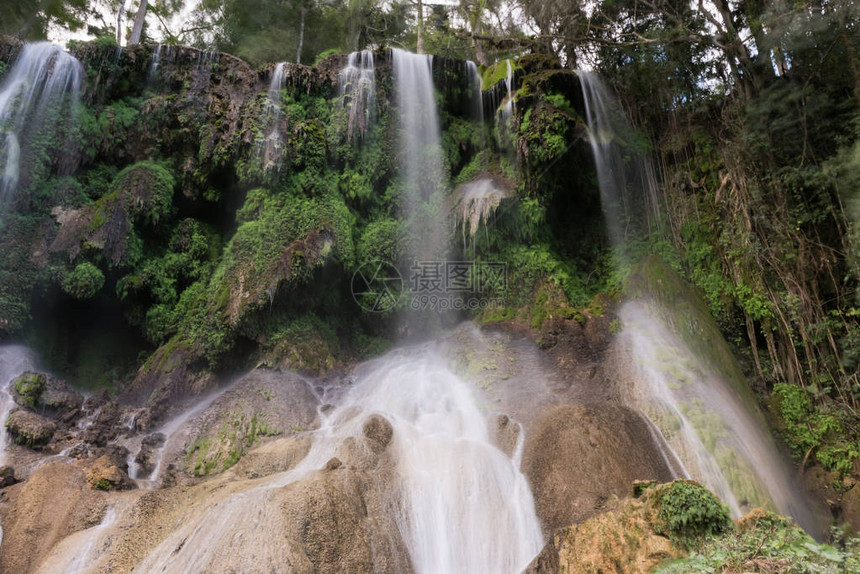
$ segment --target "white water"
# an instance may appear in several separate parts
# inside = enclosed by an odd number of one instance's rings
[[[354,52],[349,55],[346,67],[339,74],[339,93],[342,105],[347,108],[347,138],[350,142],[355,136],[362,137],[373,123],[376,113],[376,96],[374,59],[373,54],[369,49],[358,52]]]
[[[16,192],[21,171],[20,160],[20,145],[27,145],[27,134],[37,134],[42,127],[56,129],[57,125],[48,121],[48,108],[59,106],[68,115],[52,117],[53,122],[67,123],[81,90],[83,70],[78,60],[55,45],[47,42],[25,44],[14,63],[0,84],[0,134],[7,134],[0,141],[0,160],[5,167],[3,176],[0,180],[0,202],[7,200]],[[68,107],[63,106],[67,94],[70,98]]]
[[[510,124],[515,108],[515,97],[513,91],[513,80],[514,82],[513,70],[511,60],[506,60],[507,72],[505,80],[506,96],[502,103],[500,110],[500,116],[504,126],[510,129]]]
[[[269,129],[268,134],[258,143],[257,153],[261,160],[263,171],[272,170],[279,171],[281,167],[284,153],[284,141],[281,131],[281,125],[282,111],[280,101],[281,91],[284,86],[286,75],[286,63],[282,62],[277,64],[273,70],[263,111],[262,125]]]
[[[650,159],[634,146],[632,141],[633,131],[613,95],[598,76],[593,73],[579,70],[578,74],[583,91],[589,142],[592,149],[599,183],[601,199],[610,241],[615,248],[622,245],[632,231],[636,231],[631,224],[637,216],[644,216],[649,226],[659,222],[658,186],[656,172]]]
[[[660,320],[650,315],[643,304],[629,301],[618,311],[625,327],[622,336],[630,341],[643,388],[634,389],[637,404],[658,427],[683,463],[686,474],[703,483],[727,504],[735,519],[757,506],[768,507],[795,518],[801,526],[814,533],[819,532],[819,525],[807,502],[792,483],[790,467],[782,458],[761,417],[748,406],[729,381],[717,374],[684,343],[670,332]]]
[[[15,406],[9,387],[12,380],[23,373],[35,369],[35,358],[32,352],[24,346],[0,346],[0,466],[7,464],[6,459],[7,432],[5,424],[10,412]]]
[[[142,572],[179,571],[263,571],[287,560],[288,549],[271,536],[284,518],[275,497],[277,488],[302,480],[341,452],[341,447],[363,436],[363,428],[371,414],[386,417],[394,430],[390,448],[396,463],[401,499],[392,509],[416,573],[519,573],[542,547],[542,538],[529,487],[517,464],[491,442],[486,414],[480,407],[472,388],[449,369],[446,361],[430,346],[397,351],[360,367],[357,381],[333,409],[323,414],[321,427],[315,432],[310,452],[294,470],[272,476],[256,488],[232,495],[192,517],[168,537],[137,568]],[[373,544],[388,544],[382,532]],[[228,550],[241,540],[242,553]]]
[[[103,571],[99,567],[99,563],[107,554],[112,541],[111,536],[121,517],[125,516],[130,507],[131,500],[125,499],[116,502],[106,509],[103,519],[99,524],[85,530],[76,532],[65,538],[57,545],[42,563],[36,572],[40,574],[80,574]]]
[[[391,49],[397,94],[399,125],[399,147],[400,179],[404,187],[406,215],[415,236],[420,238],[419,243],[412,246],[410,254],[418,259],[427,260],[440,259],[444,257],[446,229],[432,213],[444,213],[439,207],[445,200],[447,179],[442,160],[441,138],[432,73],[432,56],[415,54],[397,49]]]
[[[477,65],[472,60],[466,61],[466,77],[467,85],[471,98],[471,112],[474,119],[480,122],[483,122],[483,97],[482,92],[483,88],[481,75]]]

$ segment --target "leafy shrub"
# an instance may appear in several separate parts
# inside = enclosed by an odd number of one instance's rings
[[[96,295],[104,285],[105,277],[101,270],[91,263],[85,262],[76,266],[74,270],[63,278],[62,283],[62,287],[65,292],[76,299],[82,300],[89,299]]]
[[[708,535],[721,533],[731,526],[728,509],[718,498],[702,485],[692,481],[677,480],[662,492],[659,501],[658,522],[660,531],[677,539],[688,543]]]

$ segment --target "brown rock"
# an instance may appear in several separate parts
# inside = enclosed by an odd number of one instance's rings
[[[14,468],[10,466],[0,466],[0,488],[4,488],[10,486],[19,482],[15,476]]]
[[[583,522],[557,530],[542,551],[525,570],[525,574],[589,574],[597,572],[605,574],[621,574],[650,572],[663,561],[685,557],[684,549],[654,531],[654,519],[656,512],[653,506],[653,490],[649,490],[640,499],[627,499],[616,503],[612,509]]]
[[[94,461],[91,467],[87,473],[87,481],[92,488],[106,491],[109,490],[122,490],[132,488],[134,484],[127,474],[116,465],[108,455],[103,455]]]
[[[368,444],[373,452],[378,453],[386,449],[393,437],[393,429],[388,420],[379,415],[373,415],[364,423],[363,430],[363,434],[368,440]]]
[[[638,414],[627,408],[607,404],[562,406],[549,411],[538,421],[534,430],[527,434],[524,448],[523,469],[532,487],[538,516],[546,534],[574,522],[581,521],[602,510],[610,499],[629,495],[632,481],[639,479],[671,480],[671,473],[662,462],[661,455],[653,444],[647,425]]]
[[[4,533],[0,555],[0,572],[17,573],[32,572],[59,540],[72,533],[99,524],[104,510],[104,494],[88,487],[84,471],[70,464],[51,462],[40,467],[31,474],[27,481],[4,490],[11,503],[3,521]]]

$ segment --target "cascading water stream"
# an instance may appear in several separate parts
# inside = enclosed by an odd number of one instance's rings
[[[257,154],[261,161],[264,170],[272,169],[279,171],[282,163],[284,148],[284,142],[281,130],[281,123],[282,113],[280,100],[281,90],[283,89],[286,76],[286,62],[279,62],[273,70],[270,83],[267,93],[262,120],[263,126],[270,126],[268,134],[258,143]]]
[[[357,380],[335,407],[324,412],[309,453],[295,469],[272,476],[254,488],[233,495],[189,519],[153,551],[139,567],[140,571],[194,571],[263,569],[271,565],[283,564],[288,550],[271,539],[284,518],[277,505],[276,490],[308,478],[365,436],[365,426],[371,417],[382,416],[389,422],[394,433],[390,448],[396,465],[399,502],[391,505],[394,518],[407,549],[415,573],[520,573],[542,546],[541,533],[528,483],[515,462],[491,442],[487,417],[470,386],[451,371],[445,359],[431,345],[397,351],[359,367]],[[231,544],[241,537],[244,548],[240,556],[229,551]]]
[[[347,108],[347,138],[350,142],[357,136],[362,137],[372,125],[376,115],[376,99],[374,57],[370,49],[351,53],[348,57],[347,66],[340,72],[338,86],[341,104]]]
[[[471,112],[474,119],[480,122],[483,122],[483,93],[482,78],[477,65],[469,59],[466,63],[466,79],[467,89],[469,90],[471,99]]]
[[[634,148],[630,137],[633,133],[622,110],[609,90],[597,75],[579,69],[578,74],[583,91],[589,142],[592,149],[600,190],[601,202],[610,241],[613,247],[620,247],[632,231],[633,218],[640,216],[646,217],[648,226],[659,222],[658,184],[655,169],[647,157]]]
[[[782,513],[793,516],[803,527],[814,533],[820,532],[819,524],[808,503],[793,486],[789,467],[782,459],[750,396],[745,399],[708,360],[670,332],[668,325],[678,323],[673,319],[666,321],[659,318],[674,311],[660,307],[661,312],[649,314],[648,305],[661,305],[654,302],[627,302],[618,312],[624,326],[621,336],[629,343],[636,365],[634,388],[630,390],[628,400],[651,420],[674,451],[672,468],[705,484],[727,504],[735,518],[755,506],[769,506]],[[643,234],[649,227],[634,218],[645,210],[649,225],[658,208],[656,176],[650,162],[630,145],[632,132],[619,107],[599,78],[588,72],[578,72],[583,90],[590,143],[592,147],[609,238],[613,248],[620,249],[626,240]],[[743,387],[747,382],[740,380],[734,383]]]
[[[438,220],[448,211],[442,207],[446,201],[447,181],[442,159],[441,133],[436,104],[432,72],[432,56],[415,54],[400,49],[391,49],[397,93],[400,135],[400,177],[405,193],[405,215],[412,230],[414,239],[409,254],[419,260],[438,260],[444,257],[447,228]]]
[[[21,148],[27,146],[31,137],[36,137],[43,128],[54,131],[60,126],[68,127],[81,91],[83,69],[79,61],[55,45],[48,42],[40,42],[25,45],[0,85],[0,157],[0,165],[4,165],[3,174],[0,178],[0,203],[6,203],[15,193],[22,175]]]

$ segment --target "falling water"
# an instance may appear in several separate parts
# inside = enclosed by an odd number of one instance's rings
[[[282,164],[284,149],[284,142],[282,134],[282,112],[280,100],[282,90],[284,86],[286,77],[286,63],[282,62],[277,64],[273,70],[264,106],[262,125],[269,129],[267,134],[257,145],[257,155],[260,159],[264,171],[272,169],[279,171]]]
[[[369,49],[358,52],[354,52],[349,55],[346,66],[339,75],[339,93],[342,104],[347,110],[347,138],[351,141],[357,133],[361,138],[373,123],[376,111],[375,75],[373,54]]]
[[[447,177],[443,167],[440,129],[432,73],[432,56],[415,54],[397,49],[392,49],[394,76],[396,82],[400,135],[400,149],[401,181],[405,189],[407,217],[415,240],[410,255],[422,260],[439,260],[444,256],[446,228],[438,220],[447,210],[442,208],[447,190]]]
[[[15,194],[22,174],[21,157],[21,147],[27,145],[31,137],[37,136],[42,128],[55,129],[59,126],[68,126],[68,120],[81,91],[82,67],[78,60],[55,45],[48,42],[40,42],[25,45],[0,85],[0,134],[6,133],[0,141],[0,164],[5,165],[0,184],[0,202],[5,202]]]
[[[482,79],[476,63],[470,60],[466,62],[466,75],[467,89],[470,97],[471,105],[471,113],[473,118],[479,121],[483,121],[483,108],[482,85]]]
[[[416,573],[519,573],[543,546],[529,485],[517,465],[491,442],[486,412],[480,407],[472,387],[453,373],[432,345],[399,350],[360,367],[357,382],[341,398],[338,405],[322,414],[321,427],[315,431],[312,448],[297,468],[273,476],[252,489],[237,493],[191,518],[166,539],[140,564],[139,571],[205,571],[213,569],[246,571],[284,563],[288,550],[285,545],[272,544],[271,532],[278,530],[284,517],[275,498],[277,489],[309,477],[335,456],[342,456],[343,448],[362,440],[365,426],[370,416],[383,416],[393,428],[393,441],[389,447],[394,456],[401,501],[391,507]],[[241,536],[244,552],[229,552],[232,542]]]
[[[464,249],[468,251],[467,238],[472,240],[482,225],[486,231],[490,219],[498,208],[502,200],[510,195],[509,192],[497,185],[491,177],[483,177],[457,187],[454,193],[458,195],[454,210],[457,223],[462,232]]]
[[[610,240],[613,247],[619,247],[629,237],[631,229],[635,229],[635,217],[645,215],[648,226],[655,225],[659,220],[658,188],[657,177],[652,163],[641,149],[636,150],[634,132],[614,97],[599,77],[591,72],[578,71],[584,98],[589,142],[592,148],[601,196],[601,201]]]
[[[164,462],[181,450],[188,438],[188,423],[201,413],[230,387],[223,388],[195,402],[193,406],[177,415],[150,434],[163,434],[164,440],[152,453],[154,461],[152,470],[149,474],[144,472],[137,463],[135,457],[141,446],[143,437],[139,435],[131,438],[119,441],[121,445],[129,449],[128,463],[129,467],[129,475],[141,488],[157,488],[160,484],[163,466]]]
[[[727,504],[735,518],[755,506],[768,506],[793,517],[804,527],[815,533],[820,532],[816,519],[807,503],[792,485],[790,470],[781,457],[750,397],[743,398],[736,389],[746,385],[739,372],[735,388],[706,357],[696,353],[675,334],[683,317],[673,317],[674,310],[661,307],[655,300],[645,304],[638,302],[627,302],[618,312],[624,326],[622,337],[629,342],[637,370],[635,381],[628,398],[653,421],[680,462],[682,474],[703,482]],[[649,221],[657,219],[657,190],[656,175],[648,159],[635,149],[632,130],[609,91],[594,74],[578,71],[583,90],[590,143],[593,151],[605,219],[611,244],[616,249],[648,229],[633,219],[644,210]],[[658,313],[650,314],[648,305],[657,306]]]
[[[513,91],[513,84],[514,80],[513,69],[510,59],[506,60],[507,72],[505,80],[506,96],[500,108],[500,117],[504,126],[509,126],[515,107],[515,97]]]
[[[821,533],[821,526],[808,503],[792,482],[790,468],[781,456],[760,415],[747,405],[752,398],[739,394],[729,380],[668,329],[663,321],[651,315],[643,302],[627,302],[618,313],[625,326],[622,336],[630,342],[639,376],[632,400],[654,422],[680,459],[687,475],[705,484],[727,504],[735,518],[755,507],[768,507],[793,518],[811,533]],[[742,378],[734,382],[738,386],[747,384]]]

